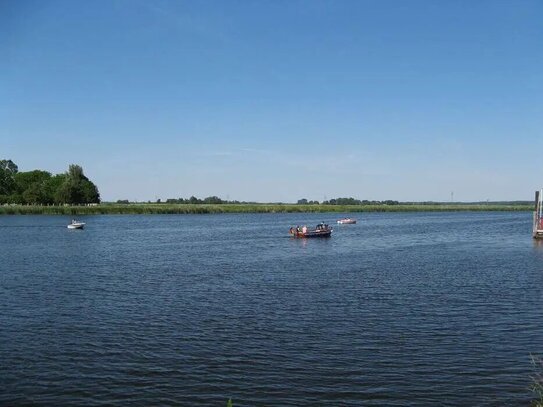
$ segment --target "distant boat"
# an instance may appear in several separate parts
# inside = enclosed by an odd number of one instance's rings
[[[356,219],[350,218],[344,218],[337,221],[338,224],[356,224]]]
[[[68,224],[67,228],[72,229],[83,229],[85,225],[85,223],[84,222],[80,222],[76,220],[71,220],[73,221],[69,224]]]
[[[332,233],[333,229],[325,224],[323,223],[316,226],[315,230],[309,230],[306,226],[302,227],[291,227],[289,232],[293,237],[300,238],[326,237],[330,237]]]

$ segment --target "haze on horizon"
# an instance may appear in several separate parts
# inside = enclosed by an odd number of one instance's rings
[[[350,196],[367,200],[434,201],[462,201],[532,200],[534,190],[542,187],[543,121],[543,3],[536,0],[504,1],[271,1],[142,1],[122,0],[97,2],[58,0],[44,2],[7,0],[0,5],[0,159],[12,159],[22,171],[42,169],[55,173],[64,172],[70,163],[78,163],[98,186],[103,200],[147,200],[216,195],[224,199],[269,202],[294,202],[301,198],[319,200]]]

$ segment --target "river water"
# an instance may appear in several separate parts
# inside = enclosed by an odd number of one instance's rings
[[[543,354],[543,248],[531,239],[531,213],[425,213],[88,216],[86,230],[67,230],[68,218],[59,216],[0,216],[0,406],[38,405],[125,406],[224,406],[230,397],[236,406],[422,406],[451,405],[506,406],[530,404],[533,369],[529,355]],[[329,223],[348,215],[359,218],[357,225],[335,225],[331,239],[293,239],[287,236],[290,225]]]

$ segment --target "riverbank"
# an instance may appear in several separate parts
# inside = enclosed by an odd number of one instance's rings
[[[328,212],[337,213],[372,212],[406,212],[467,211],[533,211],[532,205],[524,204],[424,204],[372,205],[311,205],[289,204],[159,204],[155,203],[113,204],[105,203],[93,206],[54,206],[18,205],[0,206],[0,215],[82,215],[105,214],[208,214],[231,213],[324,213]]]

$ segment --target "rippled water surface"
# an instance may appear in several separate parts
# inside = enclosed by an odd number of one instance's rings
[[[532,367],[529,354],[543,354],[543,248],[531,240],[531,213],[419,213],[411,214],[357,214],[357,225],[337,225],[331,239],[290,239],[287,234],[290,225],[332,222],[346,214],[88,216],[86,230],[67,230],[68,218],[53,216],[0,216],[0,405],[224,406],[230,397],[236,406],[403,406],[468,405],[495,406],[530,405]]]

